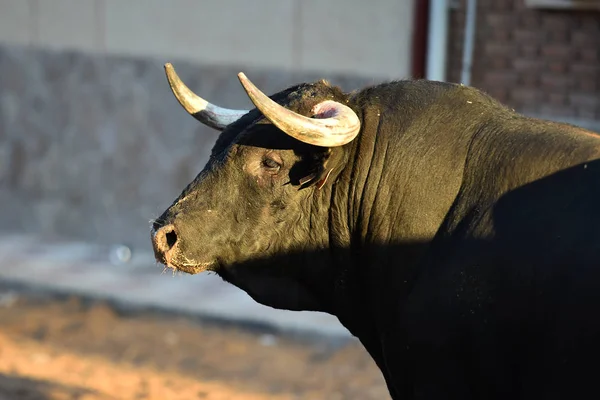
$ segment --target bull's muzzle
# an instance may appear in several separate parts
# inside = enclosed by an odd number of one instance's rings
[[[173,254],[177,244],[177,236],[174,225],[169,224],[158,228],[152,232],[152,240],[155,256],[158,261],[168,266],[171,266],[171,261],[173,257]]]

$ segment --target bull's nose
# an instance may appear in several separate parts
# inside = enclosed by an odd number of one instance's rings
[[[177,241],[177,236],[174,225],[169,224],[161,227],[155,231],[153,239],[154,240],[155,250],[159,253],[164,257],[175,245]]]

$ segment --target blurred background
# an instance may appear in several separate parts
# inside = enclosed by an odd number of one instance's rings
[[[338,348],[330,343],[350,337],[334,318],[316,313],[289,313],[266,309],[213,276],[165,276],[152,260],[148,222],[159,215],[202,168],[218,133],[198,123],[178,105],[169,90],[163,71],[164,62],[172,62],[187,86],[210,101],[227,108],[251,108],[235,74],[243,70],[265,93],[273,93],[296,83],[325,78],[349,91],[391,79],[423,78],[463,83],[480,88],[518,111],[543,118],[571,122],[600,132],[600,0],[222,0],[217,2],[197,0],[0,0],[0,258],[1,310],[7,325],[0,324],[0,343],[9,348],[45,346],[94,355],[84,340],[75,350],[52,341],[52,334],[34,335],[42,326],[64,339],[63,324],[54,331],[48,327],[48,315],[63,313],[60,321],[81,318],[79,335],[84,339],[98,320],[108,329],[97,334],[100,343],[119,342],[111,334],[130,321],[120,310],[128,304],[219,319],[214,335],[232,334],[222,321],[264,324],[256,342],[259,349],[273,347],[272,327],[285,332],[305,330],[327,336],[325,356],[304,360],[297,371],[320,364],[322,381],[300,384],[291,375],[264,393],[303,398],[379,398],[386,393],[378,372],[354,341],[337,360]],[[26,360],[0,366],[0,385],[12,400],[23,387],[42,398],[73,395],[69,384],[126,399],[125,389],[114,395],[114,385],[96,388],[97,378],[69,383],[45,374],[49,369],[15,350],[14,358]],[[128,325],[122,344],[101,350],[127,362],[157,346],[150,346],[123,356],[143,326]],[[243,369],[276,362],[271,358],[258,361],[242,351],[237,359]],[[357,373],[371,377],[350,390],[344,382]],[[146,385],[145,398],[179,398],[175,391],[166,396]],[[252,398],[243,388],[222,398]],[[215,388],[195,392],[198,398],[214,398]],[[239,384],[259,397],[262,385]],[[243,373],[236,371],[215,377],[237,380]],[[329,391],[306,393],[311,384]],[[58,366],[47,348],[45,362]],[[174,370],[190,366],[177,358]],[[64,298],[89,299],[74,305]],[[293,351],[281,344],[277,355]],[[105,306],[89,305],[99,300],[112,302]],[[35,365],[42,366],[37,376],[30,375]],[[312,341],[302,352],[316,351]],[[13,337],[27,337],[31,342],[19,342]],[[56,309],[40,309],[56,301]],[[206,375],[189,375],[202,382]],[[216,361],[204,366],[214,371]],[[239,347],[258,351],[252,344]],[[165,316],[151,314],[157,322]]]

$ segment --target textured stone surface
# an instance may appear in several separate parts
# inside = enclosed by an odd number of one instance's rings
[[[61,53],[0,46],[0,205],[0,230],[57,234],[105,243],[124,242],[136,246],[149,247],[149,221],[165,209],[184,187],[203,167],[217,134],[197,122],[183,111],[170,93],[162,67],[164,61],[172,61],[181,77],[191,88],[217,104],[233,108],[251,108],[235,74],[242,70],[267,93],[275,92],[295,83],[326,78],[350,91],[374,82],[366,78],[300,74],[253,69],[195,65],[175,60],[144,60],[121,57],[104,57],[73,53]]]

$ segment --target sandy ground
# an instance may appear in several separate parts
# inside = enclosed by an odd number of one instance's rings
[[[15,295],[0,292],[0,400],[26,400],[175,399],[240,399],[255,400],[278,399],[390,399],[379,371],[358,342],[294,337],[257,329],[250,329],[150,311],[124,312],[105,303],[93,302],[74,297],[66,298]]]

